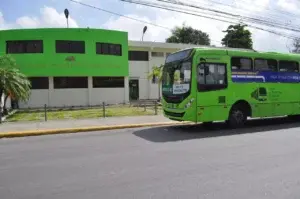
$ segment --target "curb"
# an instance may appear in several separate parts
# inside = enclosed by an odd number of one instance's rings
[[[105,130],[124,129],[131,128],[148,127],[152,127],[176,125],[180,125],[189,124],[189,122],[165,122],[163,123],[152,123],[136,124],[132,124],[108,126],[97,126],[91,127],[73,128],[55,129],[35,130],[22,131],[10,132],[0,132],[0,139],[3,138],[23,137],[32,136],[50,135],[59,134],[79,133],[82,132],[101,131]]]

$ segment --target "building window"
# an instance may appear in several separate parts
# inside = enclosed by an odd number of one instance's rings
[[[149,61],[149,55],[148,51],[129,51],[129,60],[132,61]]]
[[[124,77],[93,77],[93,88],[124,88]]]
[[[279,71],[282,72],[299,72],[299,66],[298,62],[290,61],[279,61]]]
[[[151,56],[154,57],[164,57],[164,53],[162,52],[151,52]]]
[[[255,69],[255,70],[260,71],[277,71],[277,62],[276,60],[268,59],[255,59],[255,63],[254,61],[255,67],[254,65]]]
[[[96,45],[96,53],[98,54],[109,55],[122,56],[122,48],[120,44],[101,43],[97,42]]]
[[[54,88],[57,89],[62,89],[75,88],[79,89],[80,88],[88,88],[88,77],[55,77],[53,78],[54,82]]]
[[[43,41],[41,40],[20,40],[18,41],[6,41],[6,53],[9,54],[17,54],[34,53],[43,53]]]
[[[49,89],[49,81],[48,77],[29,77],[28,79],[30,80],[31,84],[31,88],[32,90],[39,89]]]
[[[85,42],[83,41],[72,41],[60,40],[56,40],[56,53],[75,53],[84,54],[85,52]]]
[[[244,58],[234,57],[231,60],[231,68],[234,70],[251,70],[253,69],[252,64],[252,59],[248,58]]]

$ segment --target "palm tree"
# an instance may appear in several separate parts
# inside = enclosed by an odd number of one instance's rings
[[[160,92],[161,88],[162,76],[162,72],[164,65],[159,65],[161,66],[153,66],[152,68],[152,72],[148,74],[148,79],[154,80],[156,79],[158,83],[158,92],[159,100],[160,102],[161,96],[161,90]]]
[[[7,100],[9,96],[13,97],[15,99],[19,100],[24,101],[28,100],[30,96],[30,92],[31,84],[27,77],[18,70],[15,66],[16,66],[15,62],[13,58],[7,55],[0,57],[0,96],[5,95],[4,103],[3,108],[4,114],[7,114],[6,103]],[[2,97],[0,97],[0,104],[2,104]],[[0,106],[0,111],[2,112],[1,108]]]

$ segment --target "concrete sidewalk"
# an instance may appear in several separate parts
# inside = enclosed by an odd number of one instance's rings
[[[0,125],[0,133],[7,132],[15,132],[26,131],[43,130],[67,129],[74,128],[83,128],[99,126],[109,126],[138,124],[155,123],[165,123],[174,122],[174,124],[179,123],[168,119],[161,115],[157,116],[145,116],[123,117],[115,117],[105,118],[93,119],[71,120],[53,120],[45,122],[5,122]]]

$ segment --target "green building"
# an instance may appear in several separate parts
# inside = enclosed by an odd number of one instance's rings
[[[101,29],[77,28],[47,28],[43,29],[36,29],[4,30],[0,31],[0,54],[11,54],[16,60],[18,68],[29,77],[32,83],[32,91],[30,104],[25,104],[20,106],[37,107],[47,104],[49,106],[74,106],[97,105],[108,100],[112,103],[117,103],[127,101],[128,97],[128,93],[126,87],[128,80],[129,69],[128,64],[128,36],[127,32],[114,31]]]

